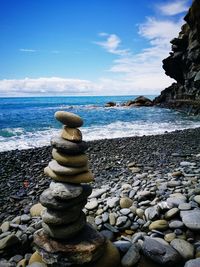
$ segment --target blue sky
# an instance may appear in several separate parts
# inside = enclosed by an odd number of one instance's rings
[[[191,4],[191,0],[143,0],[137,1],[129,0],[16,0],[0,0],[0,34],[1,38],[0,47],[0,96],[65,95],[104,95],[127,94],[157,94],[173,81],[165,76],[162,66],[162,59],[169,55],[170,49],[169,41],[177,35],[183,22],[183,17]]]

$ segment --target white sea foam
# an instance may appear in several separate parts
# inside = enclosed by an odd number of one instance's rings
[[[113,123],[106,125],[100,126],[82,127],[82,131],[84,140],[88,141],[90,140],[107,139],[123,137],[139,136],[148,135],[152,135],[161,134],[166,132],[170,132],[183,129],[200,127],[200,122],[189,121],[181,121],[174,123],[163,123],[131,122],[127,122],[117,121]],[[61,130],[55,129],[50,129],[42,131],[30,132],[25,133],[23,128],[16,128],[16,136],[8,137],[0,137],[0,152],[5,151],[19,149],[19,150],[45,146],[50,144],[51,137],[59,134]],[[20,131],[21,135],[17,135]]]

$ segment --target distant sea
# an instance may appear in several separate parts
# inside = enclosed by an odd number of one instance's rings
[[[76,113],[84,119],[84,125],[82,129],[84,140],[92,140],[134,136],[154,135],[181,129],[200,127],[200,120],[196,118],[182,114],[176,111],[154,107],[150,107],[130,108],[124,107],[104,108],[105,103],[109,101],[114,101],[118,103],[124,102],[131,99],[135,99],[136,96],[84,96],[80,97],[38,97],[0,98],[0,151],[5,151],[17,149],[25,149],[49,145],[51,137],[59,133],[62,125],[54,119],[54,113],[58,110],[63,110]],[[155,96],[149,96],[152,100]]]

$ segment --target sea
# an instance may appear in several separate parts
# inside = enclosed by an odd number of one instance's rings
[[[54,113],[59,110],[69,111],[80,115],[84,120],[84,124],[81,128],[84,140],[93,140],[135,136],[154,135],[160,134],[177,130],[200,127],[200,118],[187,115],[176,111],[163,108],[153,107],[133,107],[129,108],[120,106],[121,103],[134,99],[138,96],[128,96],[97,96],[53,97],[18,97],[0,98],[0,152],[19,149],[18,150],[45,146],[50,144],[50,140],[52,136],[58,135],[61,130],[61,125],[54,117]],[[117,107],[107,108],[103,107],[108,101],[113,101],[117,103]],[[146,96],[153,100],[155,96]]]

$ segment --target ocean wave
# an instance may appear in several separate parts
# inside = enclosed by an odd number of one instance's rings
[[[200,122],[196,121],[188,120],[189,121],[166,122],[155,123],[143,122],[144,121],[136,122],[128,122],[118,121],[111,123],[107,125],[98,126],[82,127],[81,130],[85,141],[104,139],[109,139],[123,137],[139,136],[148,135],[153,135],[162,134],[166,132],[171,132],[177,130],[181,130],[189,128],[195,128],[200,127]],[[18,150],[40,147],[45,146],[50,144],[50,139],[54,136],[58,135],[62,131],[54,128],[46,130],[41,131],[29,132],[25,132],[23,128],[16,128],[16,134],[10,137],[0,137],[0,152],[11,150],[20,149]],[[21,131],[21,135],[17,134],[17,133]],[[13,134],[13,128],[12,131]]]

